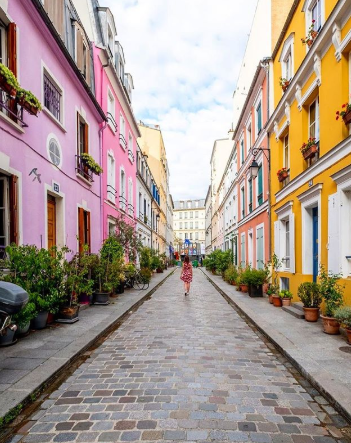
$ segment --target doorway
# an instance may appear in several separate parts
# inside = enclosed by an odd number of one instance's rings
[[[318,241],[319,243],[318,234],[318,207],[312,209],[312,237],[313,245],[312,243],[313,265],[313,281],[315,282],[317,281],[318,271],[319,258],[318,253]]]
[[[56,240],[56,226],[57,222],[56,213],[56,198],[48,194],[47,199],[47,220],[48,226],[47,225],[48,238],[48,242],[47,242],[49,251],[52,247],[55,247],[57,243]]]

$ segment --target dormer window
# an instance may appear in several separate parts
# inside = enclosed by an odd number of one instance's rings
[[[108,26],[108,48],[110,52],[111,57],[113,57],[114,53],[114,37],[110,26]]]

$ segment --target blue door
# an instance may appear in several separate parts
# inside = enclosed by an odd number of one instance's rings
[[[316,282],[318,274],[318,264],[319,260],[318,253],[318,208],[313,208],[312,212],[313,226],[313,233],[312,237],[313,241],[312,251],[313,255],[313,281]]]

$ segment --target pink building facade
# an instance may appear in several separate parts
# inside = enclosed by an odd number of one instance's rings
[[[260,65],[257,70],[234,135],[237,163],[238,229],[237,233],[236,246],[239,264],[244,267],[248,264],[260,270],[269,259],[270,253],[269,240],[270,236],[269,215],[269,149],[266,125],[268,118],[268,72]],[[252,175],[252,167],[254,160],[257,166],[254,175]]]
[[[102,144],[102,130],[106,119],[105,114],[95,97],[95,83],[92,59],[92,47],[69,0],[45,0],[45,8],[40,0],[12,0],[0,4],[0,28],[2,45],[0,56],[0,62],[14,70],[21,87],[31,90],[42,103],[43,109],[36,117],[26,112],[2,90],[0,108],[0,207],[2,223],[0,229],[0,245],[2,249],[12,242],[23,244],[33,244],[39,247],[67,246],[75,253],[87,244],[91,252],[97,252],[102,242],[101,219],[101,190],[105,189],[102,177],[93,174],[82,161],[82,153],[89,154],[96,162],[100,162],[100,148]]]
[[[109,8],[99,7],[96,1],[90,1],[90,7],[94,12],[94,21],[92,25],[92,29],[101,29],[100,33],[95,32],[94,53],[94,64],[96,92],[97,99],[107,117],[107,122],[102,131],[102,145],[101,162],[104,172],[102,176],[102,217],[103,223],[102,230],[104,239],[115,231],[117,217],[123,217],[125,221],[135,226],[137,215],[136,193],[137,157],[137,139],[140,135],[137,122],[134,116],[131,104],[133,85],[133,80],[131,75],[125,72],[125,59],[122,46],[117,40],[117,32],[113,16]]]

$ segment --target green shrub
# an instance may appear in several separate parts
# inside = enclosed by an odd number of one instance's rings
[[[152,272],[149,268],[141,268],[140,271],[140,273],[144,282],[147,283],[151,282]]]
[[[336,309],[334,315],[335,319],[344,327],[348,329],[351,329],[351,307],[347,306],[343,307],[341,307]]]
[[[293,294],[288,290],[281,290],[279,293],[280,298],[291,299],[293,298]]]
[[[150,270],[152,270],[152,260],[151,249],[147,247],[142,247],[139,252],[140,265],[141,269],[146,268]]]
[[[322,297],[320,293],[320,289],[318,284],[313,282],[305,282],[300,284],[298,288],[298,296],[306,308],[319,308],[322,301]]]
[[[28,302],[25,306],[19,313],[14,315],[12,318],[13,322],[19,326],[20,328],[24,328],[30,321],[36,317],[37,313],[36,305],[32,302]]]
[[[13,87],[16,91],[20,89],[20,86],[15,76],[11,70],[7,67],[1,63],[0,64],[0,75],[2,75],[6,80],[9,85]]]
[[[319,277],[319,281],[320,293],[325,303],[325,316],[329,317],[333,317],[336,310],[343,305],[343,288],[338,282],[342,275],[328,273],[324,266],[321,266],[320,271]]]
[[[238,271],[236,267],[234,265],[230,265],[226,270],[224,273],[224,278],[228,283],[232,284],[237,282],[238,275]]]

